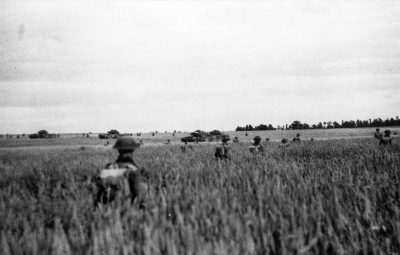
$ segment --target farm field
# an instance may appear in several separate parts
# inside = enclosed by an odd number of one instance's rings
[[[300,132],[302,140],[309,140],[312,138],[315,140],[344,139],[363,138],[372,138],[376,128],[355,128],[353,129],[324,129],[292,130],[255,131],[248,131],[248,136],[245,136],[246,132],[242,132],[228,131],[223,133],[229,134],[231,138],[238,137],[241,142],[250,143],[255,135],[259,135],[264,141],[267,137],[274,142],[280,142],[284,137],[290,140]],[[99,139],[97,133],[93,133],[87,138],[81,134],[60,134],[60,138],[46,139],[30,139],[26,137],[8,139],[4,138],[0,140],[0,147],[14,147],[37,146],[104,146],[109,141],[111,145],[116,139]],[[133,138],[144,141],[144,146],[153,145],[161,145],[169,138],[172,144],[179,144],[182,137],[189,136],[190,132],[175,133],[174,137],[172,133],[166,133],[158,133],[154,136],[150,133],[142,133],[140,137],[133,133]],[[389,129],[400,134],[400,127],[382,127],[381,130]]]
[[[194,144],[195,151],[181,152],[179,145],[159,146],[149,146],[171,138],[176,144],[185,133],[169,138],[168,134],[143,134],[142,139],[147,145],[135,152],[137,164],[146,168],[149,174],[148,207],[143,211],[123,200],[109,207],[94,211],[93,200],[97,189],[91,177],[116,157],[115,151],[104,145],[105,141],[96,138],[70,137],[37,140],[19,139],[0,139],[0,254],[363,254],[397,254],[400,250],[400,140],[397,136],[391,146],[378,146],[378,140],[371,138],[375,129],[323,130],[250,132],[247,138],[243,132],[228,132],[232,137],[239,136],[241,143],[230,145],[232,160],[218,163],[213,157],[215,143]],[[305,141],[282,148],[277,142],[264,143],[266,150],[264,155],[253,155],[248,150],[250,140],[256,135],[276,141],[285,138],[292,138],[298,132]],[[316,141],[308,141],[312,136]]]

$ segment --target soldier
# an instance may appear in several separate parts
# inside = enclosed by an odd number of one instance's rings
[[[254,153],[263,152],[264,152],[264,148],[261,144],[261,140],[262,140],[260,136],[257,136],[253,138],[254,142],[249,148],[250,152]]]
[[[133,153],[141,145],[132,138],[128,137],[120,137],[112,148],[118,150],[119,155],[116,161],[107,165],[104,170],[102,170],[97,178],[98,191],[95,202],[96,207],[100,204],[108,204],[115,200],[118,194],[125,196],[130,197],[132,203],[137,199],[141,209],[145,208],[144,196],[148,188],[144,168],[139,168],[133,159]]]
[[[300,133],[296,134],[296,138],[295,136],[292,141],[295,142],[300,142],[300,134],[298,134]]]
[[[171,143],[170,139],[167,139],[167,141],[163,143],[166,145],[170,145]]]
[[[287,138],[283,138],[281,141],[280,147],[285,147],[290,145],[290,143],[288,139]]]
[[[376,128],[376,130],[375,135],[374,133],[375,138],[379,139],[379,140],[383,138],[383,134],[381,133],[379,128]]]
[[[239,139],[236,135],[235,138],[233,140],[234,143],[239,143]]]
[[[229,136],[226,136],[222,137],[222,143],[220,146],[216,147],[214,157],[215,155],[215,159],[219,160],[226,160],[230,159],[228,143],[229,140],[230,142],[230,138]]]
[[[390,144],[391,146],[393,138],[393,137],[389,136],[391,135],[391,131],[389,130],[385,130],[384,132],[384,136],[382,133],[377,134],[376,132],[375,134],[375,138],[376,138],[381,141],[380,142],[379,144],[382,145],[386,145]]]

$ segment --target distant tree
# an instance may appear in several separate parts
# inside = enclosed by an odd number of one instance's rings
[[[341,126],[338,122],[334,121],[336,122],[333,122],[333,127],[336,128],[340,128]]]
[[[352,120],[348,121],[344,121],[344,123],[342,125],[343,128],[355,128],[356,126],[356,122]]]
[[[297,121],[293,121],[292,123],[289,127],[289,128],[295,130],[304,128],[303,127],[301,122],[296,120]]]

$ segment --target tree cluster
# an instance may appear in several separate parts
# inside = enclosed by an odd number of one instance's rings
[[[237,126],[236,131],[263,131],[270,130],[274,130],[277,128],[274,128],[271,124],[267,125],[263,124],[261,124],[258,126],[253,127],[252,125],[247,125],[244,127]]]
[[[342,120],[340,124],[336,121],[318,122],[320,123],[310,125],[306,123],[303,123],[297,120],[292,122],[289,126],[288,124],[280,126],[278,125],[276,129],[270,123],[268,126],[263,124],[254,127],[251,125],[247,125],[243,127],[238,126],[235,131],[252,131],[277,130],[275,129],[281,130],[289,129],[293,130],[308,129],[321,129],[328,128],[326,129],[341,128],[360,128],[371,127],[394,126],[400,126],[400,120],[398,116],[394,118],[388,118],[384,120],[380,118],[375,119],[363,120],[359,120],[353,121],[355,120],[344,121]]]

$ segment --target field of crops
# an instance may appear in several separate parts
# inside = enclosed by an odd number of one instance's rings
[[[55,143],[50,146],[41,146],[12,147],[10,141],[2,141],[0,152],[0,254],[230,254],[398,254],[400,250],[400,139],[395,138],[393,146],[380,146],[375,138],[346,139],[306,141],[283,148],[274,142],[267,143],[265,155],[252,155],[248,150],[248,143],[231,144],[232,158],[229,162],[218,162],[213,159],[214,144],[194,144],[195,151],[181,152],[179,145],[142,147],[135,153],[138,165],[145,167],[149,174],[148,206],[144,211],[126,201],[120,201],[112,206],[95,211],[93,204],[96,187],[91,177],[117,156],[109,147],[88,144],[77,144],[73,146],[62,146]]]
[[[264,141],[267,137],[272,141],[278,142],[285,138],[290,140],[299,133],[302,140],[311,140],[312,137],[315,140],[349,139],[369,138],[374,136],[375,128],[359,128],[343,129],[319,129],[297,130],[282,130],[238,132],[232,131],[223,132],[231,137],[231,138],[238,137],[241,142],[250,143],[255,135],[259,135]],[[112,145],[115,141],[115,139],[99,139],[97,133],[93,133],[86,137],[87,134],[60,134],[60,138],[48,139],[29,139],[27,136],[17,139],[15,133],[12,139],[0,138],[0,147],[20,147],[51,146],[100,146],[104,147],[108,142]],[[190,132],[170,133],[163,133],[155,133],[154,137],[151,133],[141,133],[141,137],[134,133],[133,138],[144,141],[144,146],[161,145],[169,139],[173,145],[181,143],[180,139],[190,135]],[[396,132],[400,134],[400,127],[381,127],[381,130],[390,129],[393,133]]]

